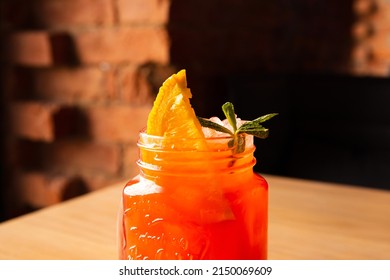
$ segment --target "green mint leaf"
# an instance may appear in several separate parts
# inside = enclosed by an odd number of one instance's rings
[[[274,117],[275,116],[279,114],[277,113],[273,113],[265,115],[264,115],[258,118],[257,118],[251,122],[262,123]]]
[[[268,137],[269,133],[268,129],[262,126],[261,124],[279,114],[277,113],[273,113],[261,116],[252,121],[249,121],[243,124],[237,129],[237,121],[235,113],[233,104],[230,102],[226,102],[222,107],[223,112],[225,115],[229,123],[232,127],[234,131],[231,131],[227,128],[223,126],[213,122],[205,118],[197,117],[203,127],[207,127],[215,130],[221,132],[226,133],[234,137],[228,141],[228,147],[233,149],[233,154],[244,153],[246,144],[245,143],[245,134],[249,134],[259,138],[264,139]],[[233,160],[232,165],[234,164],[235,160]]]
[[[213,129],[220,132],[226,133],[230,135],[234,135],[233,134],[230,130],[223,126],[209,120],[201,117],[197,117],[201,125],[201,126]]]
[[[236,137],[236,141],[237,143],[235,151],[235,154],[237,154],[241,153],[245,151],[245,147],[246,143],[245,140],[245,135],[241,134],[237,134]]]
[[[254,121],[249,121],[243,124],[239,127],[238,132],[243,132],[247,130],[260,129],[265,128],[262,125]]]
[[[225,102],[227,103],[223,104],[222,109],[229,123],[232,127],[234,133],[237,129],[237,122],[235,113],[233,104],[230,102]]]
[[[234,138],[228,141],[228,146],[229,148],[233,148],[235,144],[235,139]]]
[[[242,125],[238,128],[237,133],[245,133],[253,135],[256,137],[263,139],[267,138],[269,134],[269,132],[267,128],[263,127],[260,123],[262,123],[272,118],[278,114],[276,113],[271,113],[273,114],[268,114],[255,119],[255,120],[247,122]]]
[[[241,133],[251,134],[252,135],[261,139],[264,139],[268,137],[269,133],[268,129],[263,127],[261,128],[251,128],[240,130],[238,131]]]
[[[246,139],[244,134],[235,134],[231,140],[229,140],[228,145],[229,148],[234,148],[233,150],[233,154],[236,154],[241,153],[245,151]]]

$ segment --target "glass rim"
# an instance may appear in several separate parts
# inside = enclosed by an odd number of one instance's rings
[[[224,135],[208,137],[205,136],[204,138],[198,137],[197,138],[193,137],[181,137],[179,138],[175,137],[175,140],[180,141],[187,140],[194,141],[198,139],[204,139],[208,141],[211,140],[230,140],[234,138],[234,136],[226,133]],[[150,139],[161,140],[166,139],[171,137],[153,135],[149,134],[146,133],[146,128],[143,128],[143,129],[139,131],[139,136],[144,137]],[[247,134],[245,132],[245,138],[253,138],[253,135]]]
[[[181,152],[211,152],[234,151],[237,147],[238,143],[234,139],[233,135],[220,135],[216,137],[194,138],[182,138],[158,136],[147,134],[144,130],[140,131],[137,146],[142,149],[149,149],[158,151]],[[245,146],[244,153],[253,152],[255,148],[253,135],[247,134],[239,135],[245,139],[243,142]]]
[[[203,138],[199,137],[196,138],[192,137],[178,137],[180,138],[174,137],[177,141],[187,140],[194,141],[199,139],[212,140],[224,140],[224,139],[228,140],[233,139],[233,136],[231,135],[227,135],[225,136],[206,137]],[[151,139],[161,140],[165,139],[170,138],[170,137],[147,134],[146,132],[140,132],[139,135],[141,135],[143,137]]]

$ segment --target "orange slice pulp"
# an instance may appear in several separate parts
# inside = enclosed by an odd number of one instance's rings
[[[178,141],[182,139],[196,139],[196,141],[187,142],[197,150],[206,150],[206,141],[200,124],[190,103],[190,99],[192,95],[190,90],[187,86],[186,71],[182,70],[167,79],[160,88],[152,109],[149,115],[147,125],[147,129],[146,131],[148,135],[163,136],[171,144],[175,144],[175,140]],[[181,148],[190,148],[180,145],[178,146]]]

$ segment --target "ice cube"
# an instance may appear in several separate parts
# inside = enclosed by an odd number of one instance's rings
[[[210,128],[204,127],[202,127],[203,132],[206,138],[211,138],[215,137],[228,136],[228,134],[221,132],[215,130]],[[209,120],[222,126],[225,126],[223,122],[217,117],[211,117]]]
[[[215,137],[228,136],[228,134],[221,132],[215,130],[210,128],[202,127],[203,132],[206,138]],[[231,131],[233,131],[233,129],[228,120],[227,119],[221,120],[220,118],[213,116],[215,117],[211,117],[209,120],[222,126],[230,130]],[[236,118],[237,122],[237,128],[238,128],[246,121],[241,120],[240,118]]]
[[[202,127],[203,132],[206,138],[221,137],[229,137],[230,135],[226,133],[220,132],[210,128]],[[232,127],[229,123],[227,119],[221,120],[217,117],[211,117],[209,120],[223,126],[231,131],[233,131]],[[253,136],[251,135],[246,135],[246,148],[253,146]],[[236,117],[237,128],[238,128],[242,125],[248,121],[246,121]],[[226,138],[225,140],[221,140],[223,141],[227,141]]]

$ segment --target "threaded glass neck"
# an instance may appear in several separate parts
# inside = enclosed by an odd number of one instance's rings
[[[158,173],[174,175],[199,176],[199,173],[212,173],[217,172],[222,173],[243,172],[250,168],[251,171],[256,161],[253,155],[255,148],[252,135],[245,135],[245,151],[241,153],[234,153],[235,148],[228,144],[234,139],[229,136],[197,139],[195,138],[171,138],[154,136],[141,132],[139,138],[138,145],[140,153],[138,164],[143,172],[150,175],[159,176]]]

